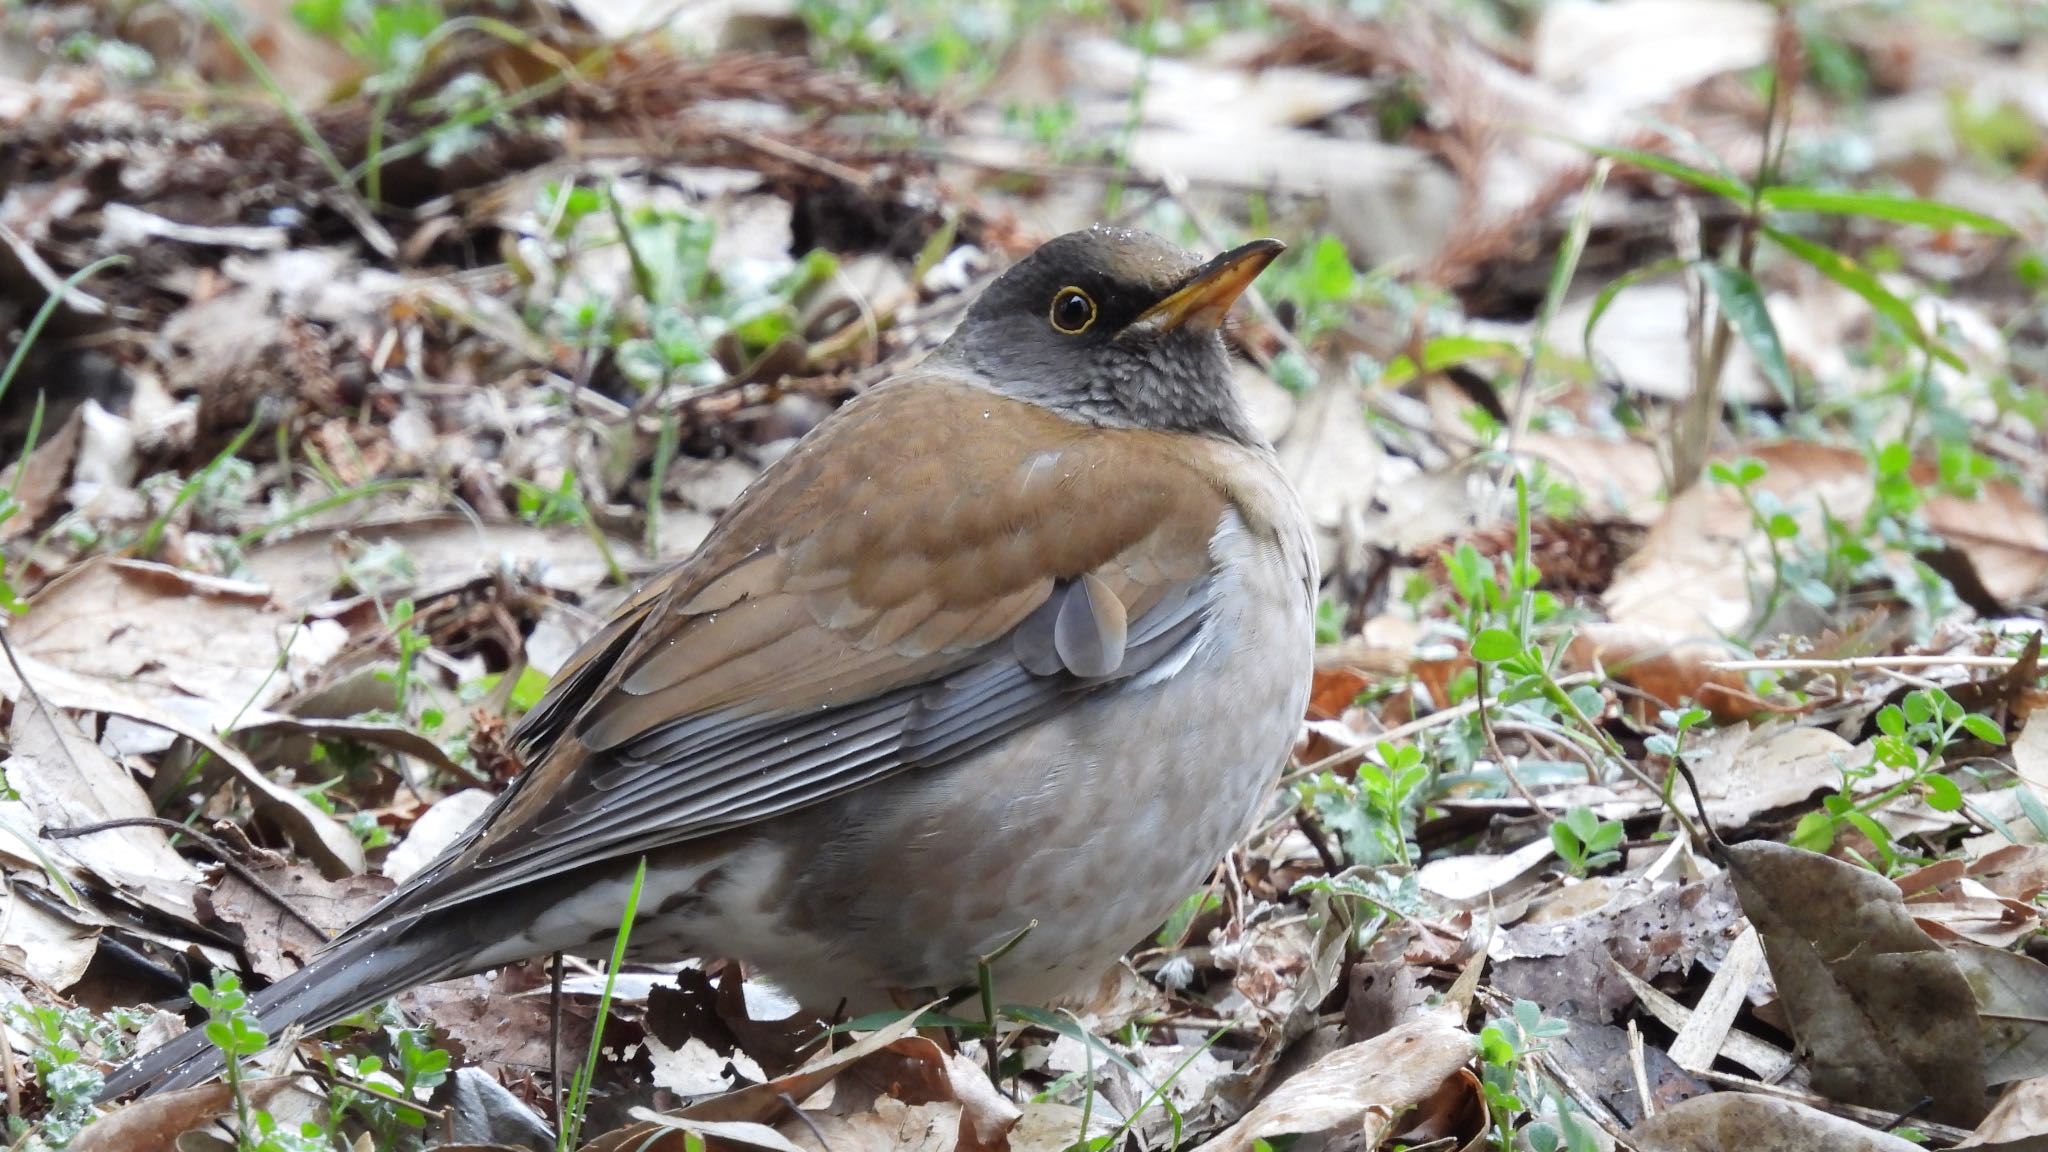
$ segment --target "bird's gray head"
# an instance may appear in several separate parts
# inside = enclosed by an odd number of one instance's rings
[[[1245,443],[1260,443],[1231,384],[1232,372],[1218,330],[1233,301],[1285,246],[1274,240],[1257,240],[1205,262],[1170,242],[1149,233],[1098,226],[1053,238],[997,278],[975,302],[944,349],[1003,393],[1092,423],[1220,435]]]

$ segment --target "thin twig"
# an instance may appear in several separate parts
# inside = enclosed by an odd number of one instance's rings
[[[2009,670],[2020,661],[2015,657],[1967,655],[1896,655],[1831,659],[1810,659],[1802,658],[1706,661],[1704,667],[1713,671],[1743,672],[1760,671],[1816,671],[1829,672],[1936,667],[1948,665],[1970,668]]]
[[[306,1065],[301,1073],[333,1086],[344,1087],[357,1092],[414,1110],[429,1118],[436,1120],[445,1120],[449,1116],[445,1110],[433,1108],[411,1099],[393,1094],[368,1082],[351,1079],[334,1074],[323,1068]]]
[[[1475,699],[1450,707],[1379,733],[1364,737],[1359,744],[1332,754],[1288,773],[1283,779],[1283,786],[1333,768],[1352,760],[1362,760],[1371,753],[1379,742],[1396,742],[1435,728],[1447,725],[1472,714],[1480,709],[1480,701]],[[1575,673],[1555,681],[1561,688],[1594,682],[1598,677],[1592,673]]]
[[[61,827],[44,826],[38,833],[46,839],[61,840],[83,837],[106,831],[129,827],[150,827],[190,839],[240,880],[249,885],[280,911],[301,923],[324,941],[331,935],[328,929],[312,920],[242,862],[220,841],[183,823],[166,818],[153,816],[117,818],[90,824]]]

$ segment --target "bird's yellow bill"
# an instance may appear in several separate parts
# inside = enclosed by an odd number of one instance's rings
[[[1211,330],[1220,326],[1233,304],[1251,283],[1286,247],[1275,239],[1260,239],[1248,243],[1217,256],[1201,267],[1182,287],[1141,314],[1131,327],[1165,331],[1188,326]]]

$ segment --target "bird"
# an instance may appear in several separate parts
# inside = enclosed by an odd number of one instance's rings
[[[525,768],[470,829],[291,974],[250,997],[267,1035],[326,1026],[411,988],[556,953],[609,955],[640,874],[627,955],[657,961],[709,956],[741,961],[813,1012],[868,1012],[976,982],[978,963],[1011,944],[991,971],[1001,1001],[1046,1004],[1091,986],[1201,885],[1269,802],[1298,736],[1309,689],[1319,573],[1300,499],[1237,395],[1221,327],[1233,303],[1285,246],[1258,239],[1204,261],[1157,235],[1100,225],[1051,238],[993,279],[930,356],[843,403],[743,491],[694,553],[638,588],[564,665],[511,735]],[[194,1028],[112,1070],[101,1099],[199,1084],[223,1070],[221,1054]]]

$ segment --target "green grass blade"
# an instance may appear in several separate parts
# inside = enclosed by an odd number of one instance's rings
[[[638,862],[606,974],[606,979],[585,1060],[572,1086],[569,1111],[562,1130],[558,1135],[558,1147],[564,1152],[579,1146],[582,1125],[599,1055],[602,1049],[602,1035],[613,997],[616,978],[622,964],[639,904],[646,874],[646,858],[643,854]]]
[[[1957,370],[1966,370],[1966,366],[1955,353],[1932,339],[1924,329],[1908,304],[1886,288],[1875,274],[1847,255],[1796,235],[1766,227],[1762,234],[1786,251],[1809,264],[1826,277],[1863,298],[1880,315],[1887,319],[1927,352]]]
[[[48,295],[26,328],[3,369],[0,369],[0,398],[4,396],[43,329],[70,290],[105,268],[130,263],[126,255],[115,255],[99,259],[74,272],[63,281],[63,291]]]
[[[1714,174],[1662,155],[1637,149],[1617,148],[1579,142],[1579,146],[1596,155],[1661,174],[1704,191],[1710,192],[1746,208],[1752,198],[1752,190],[1747,183],[1739,179]]]
[[[1765,209],[1782,212],[1807,212],[1874,219],[1938,229],[1960,228],[1993,235],[2008,236],[2017,235],[2011,226],[1990,216],[1945,203],[1872,192],[1839,191],[1787,185],[1765,188],[1760,197]]]
[[[1619,295],[1630,288],[1654,278],[1672,273],[1685,267],[1686,261],[1679,257],[1670,257],[1632,270],[1610,281],[1595,298],[1582,333],[1582,347],[1584,358],[1591,364],[1595,359],[1593,345],[1596,329],[1607,310]]]
[[[1759,367],[1788,407],[1794,404],[1795,392],[1789,367],[1780,338],[1757,283],[1748,273],[1735,266],[1712,261],[1701,261],[1696,266],[1703,280],[1715,296],[1722,314],[1745,342]]]

